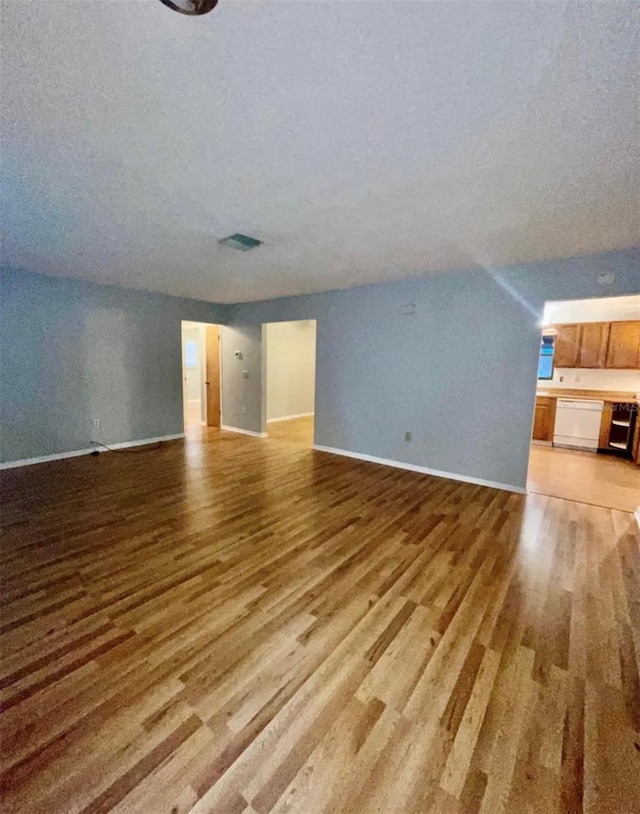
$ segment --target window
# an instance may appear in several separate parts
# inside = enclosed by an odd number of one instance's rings
[[[543,335],[541,339],[538,372],[538,379],[549,380],[553,378],[553,360],[555,335]]]
[[[195,368],[199,367],[198,348],[197,342],[194,340],[185,340],[185,368]]]

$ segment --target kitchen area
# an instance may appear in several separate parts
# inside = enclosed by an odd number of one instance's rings
[[[547,303],[542,327],[537,386],[527,487],[528,491],[633,512],[640,506],[640,421],[637,416],[640,397],[640,296]]]

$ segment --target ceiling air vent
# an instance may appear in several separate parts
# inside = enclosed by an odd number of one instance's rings
[[[242,251],[248,251],[257,247],[262,244],[262,241],[239,233],[235,233],[218,241],[222,244]]]

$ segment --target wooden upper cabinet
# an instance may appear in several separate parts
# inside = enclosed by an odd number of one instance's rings
[[[625,369],[640,369],[640,321],[621,321],[610,323],[610,332],[606,364],[606,368]]]
[[[607,358],[607,350],[611,323],[607,322],[595,322],[591,323],[582,323],[580,327],[580,335],[579,350],[577,362],[577,367],[582,368],[601,368],[605,367]]]
[[[640,320],[636,321],[624,321],[560,324],[553,326],[557,332],[554,347],[554,366],[558,368],[600,368],[623,369],[640,369]]]
[[[561,324],[554,326],[557,332],[554,347],[554,366],[561,368],[573,368],[577,367],[580,344],[580,324]]]

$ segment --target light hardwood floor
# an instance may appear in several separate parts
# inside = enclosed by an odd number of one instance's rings
[[[201,403],[199,402],[186,402],[184,406],[184,421],[185,431],[189,431],[193,428],[201,427],[202,425]]]
[[[634,521],[627,513],[536,495],[522,496],[313,452],[299,425],[265,440],[210,430],[167,445],[3,472],[2,761],[3,810],[11,814],[268,814],[367,814],[539,812],[613,814],[637,813],[640,794],[640,555]]]
[[[313,443],[314,429],[314,417],[303,417],[286,421],[280,421],[270,422],[267,426],[268,435],[270,439],[283,441],[287,443],[293,443],[305,447],[311,447]]]
[[[640,503],[640,467],[631,462],[617,457],[589,452],[532,444],[530,453],[527,488],[531,492],[632,512]]]

